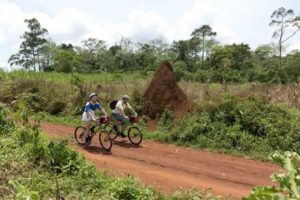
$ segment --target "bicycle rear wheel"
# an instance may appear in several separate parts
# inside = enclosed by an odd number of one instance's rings
[[[118,134],[116,130],[114,130],[114,124],[113,123],[110,123],[106,124],[104,128],[109,134],[112,140],[115,140],[117,138]]]
[[[135,145],[139,145],[142,141],[142,138],[143,140],[142,134],[138,127],[131,127],[128,131],[128,137],[131,143]]]
[[[102,148],[107,151],[110,151],[112,147],[112,140],[110,136],[107,131],[103,130],[101,130],[99,134],[99,141]]]
[[[82,126],[77,126],[74,132],[75,141],[76,140],[78,144],[83,145],[87,144],[86,143],[86,135],[85,137],[86,128]]]

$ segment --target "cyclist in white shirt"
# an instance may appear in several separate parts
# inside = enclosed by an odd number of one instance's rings
[[[128,95],[124,95],[122,98],[122,100],[120,100],[116,103],[115,108],[112,112],[112,115],[117,119],[117,123],[115,124],[114,128],[117,132],[117,126],[122,125],[122,130],[121,137],[126,137],[123,132],[124,132],[125,126],[129,118],[128,117],[125,113],[125,109],[128,109],[137,116],[137,114],[134,109],[130,106],[129,102],[128,102],[130,97]]]

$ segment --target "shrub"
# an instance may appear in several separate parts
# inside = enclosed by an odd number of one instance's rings
[[[267,99],[252,95],[245,99],[240,98],[227,94],[221,98],[206,102],[200,105],[191,116],[187,116],[173,124],[169,134],[167,129],[158,129],[165,132],[160,134],[170,135],[164,138],[169,142],[184,145],[194,146],[205,149],[205,148],[231,152],[237,152],[248,155],[256,152],[264,157],[275,150],[284,151],[291,150],[299,153],[300,147],[300,139],[299,114],[295,113],[280,106],[273,104]],[[170,116],[169,111],[165,111],[161,118],[160,126],[165,127],[170,121]]]
[[[161,113],[160,125],[162,126],[166,126],[170,124],[173,120],[173,112],[171,110],[167,109],[166,108],[162,114]]]
[[[53,115],[56,115],[62,112],[66,106],[66,102],[62,100],[56,100],[50,104],[49,109],[49,113]]]

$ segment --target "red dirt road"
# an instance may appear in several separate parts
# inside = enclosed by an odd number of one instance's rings
[[[112,175],[125,176],[133,174],[141,179],[142,183],[153,186],[160,191],[168,193],[172,193],[174,188],[181,186],[184,188],[194,187],[200,189],[213,187],[213,194],[231,194],[237,197],[241,197],[248,194],[249,190],[254,186],[261,185],[272,185],[269,176],[280,169],[279,166],[271,163],[263,162],[227,155],[185,148],[172,145],[158,143],[144,140],[139,147],[132,146],[127,139],[118,139],[114,142],[111,153],[104,153],[100,147],[98,137],[94,136],[92,143],[89,147],[76,147],[79,153],[83,153],[87,159],[95,162],[96,168],[100,170],[108,169],[108,173]],[[66,135],[73,135],[74,128],[66,126],[53,124],[45,122],[41,124],[42,129],[51,137]]]

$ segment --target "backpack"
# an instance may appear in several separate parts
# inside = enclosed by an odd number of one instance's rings
[[[113,110],[115,109],[116,105],[117,104],[119,100],[115,99],[117,100],[112,100],[110,103],[109,107]]]
[[[81,108],[81,112],[84,112],[86,107],[86,105]]]
[[[85,112],[86,111],[86,107],[89,103],[89,102],[81,108],[81,112]]]

